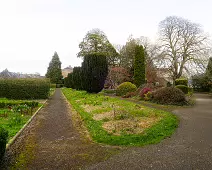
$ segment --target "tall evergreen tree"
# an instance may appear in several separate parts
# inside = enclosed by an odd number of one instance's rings
[[[47,70],[47,72],[45,76],[48,78],[50,78],[51,83],[53,83],[60,84],[62,81],[62,76],[63,78],[61,68],[61,63],[58,55],[56,51],[53,56],[51,62],[50,60],[49,66]]]
[[[101,91],[104,87],[104,85],[108,72],[108,65],[106,55],[97,53],[92,53],[94,54],[89,54],[84,57],[84,60],[82,64],[82,71],[83,79],[82,81],[83,89],[87,91],[88,92],[93,92],[97,93]]]
[[[145,83],[145,51],[142,45],[137,45],[135,48],[135,52],[134,67],[134,84],[138,87],[143,84]]]

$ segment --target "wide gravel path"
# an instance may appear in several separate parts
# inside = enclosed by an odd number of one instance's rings
[[[132,148],[112,157],[108,160],[97,164],[90,167],[89,169],[96,169],[100,170],[117,169],[121,170],[130,169],[130,170],[139,169],[172,170],[170,169],[189,170],[203,170],[201,169],[212,170],[212,98],[207,95],[201,94],[196,94],[197,102],[196,106],[191,108],[186,108],[174,111],[175,114],[179,116],[181,121],[176,133],[170,138],[163,141],[159,144],[147,146],[142,148]]]

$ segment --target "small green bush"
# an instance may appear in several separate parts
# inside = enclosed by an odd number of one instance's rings
[[[188,86],[188,80],[184,78],[179,78],[181,79],[176,79],[175,82],[175,86],[180,85]]]
[[[160,104],[177,105],[185,105],[187,103],[186,100],[185,95],[180,89],[173,87],[167,87],[159,89],[158,90],[152,93],[153,97],[152,101]]]
[[[135,92],[137,89],[137,87],[133,84],[130,82],[125,82],[121,84],[117,87],[116,91],[116,95],[119,96],[123,96],[127,94],[129,92]]]
[[[31,78],[27,79],[0,79],[0,98],[17,99],[44,99],[48,98],[50,89],[50,80],[48,79],[34,79]]]
[[[8,131],[1,127],[0,128],[0,163],[4,155],[6,147],[8,136]]]
[[[182,85],[179,85],[175,86],[175,87],[183,91],[185,93],[183,94],[188,94],[188,86]]]

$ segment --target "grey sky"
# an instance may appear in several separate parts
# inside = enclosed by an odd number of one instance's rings
[[[145,0],[58,0],[0,0],[0,71],[7,68],[11,71],[17,72],[30,73],[38,72],[42,75],[45,74],[50,60],[56,50],[62,63],[62,68],[69,65],[74,66],[80,65],[81,61],[76,56],[79,50],[78,46],[87,32],[93,28],[98,28],[105,32],[109,40],[113,44],[124,44],[131,33],[133,37],[148,36],[153,42],[157,37],[157,31],[159,22],[169,16],[173,15],[180,16],[202,25],[205,31],[212,35],[212,24],[211,20],[212,12],[211,8],[212,1],[208,0]]]

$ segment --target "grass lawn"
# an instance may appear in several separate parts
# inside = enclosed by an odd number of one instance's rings
[[[147,107],[140,104],[137,104],[130,101],[121,100],[117,98],[114,98],[100,94],[90,94],[83,91],[78,91],[70,89],[64,88],[62,90],[64,94],[75,110],[79,113],[87,128],[93,140],[97,142],[102,143],[114,145],[122,145],[141,146],[160,142],[163,139],[167,137],[172,135],[178,125],[178,120],[176,116],[168,112]]]
[[[9,136],[9,137],[8,141],[13,138],[16,134],[24,125],[31,117],[35,112],[42,104],[38,104],[38,106],[32,108],[23,103],[27,102],[31,102],[33,101],[25,100],[27,101],[17,100],[9,100],[4,98],[0,98],[0,105],[3,103],[9,104],[9,105],[13,104],[13,106],[8,107],[0,108],[0,126],[1,126],[7,130],[8,130]]]

